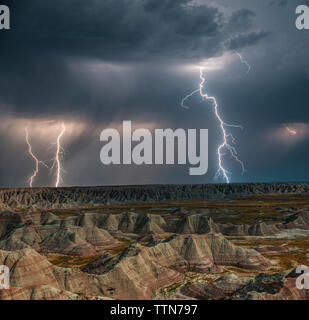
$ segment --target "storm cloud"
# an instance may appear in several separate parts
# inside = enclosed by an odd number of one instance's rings
[[[55,53],[69,54],[77,56],[81,55],[119,61],[138,60],[161,58],[180,58],[184,59],[205,58],[221,53],[224,48],[223,44],[227,39],[232,38],[239,32],[250,34],[250,30],[255,16],[254,12],[248,9],[241,9],[226,13],[221,12],[218,8],[206,4],[196,4],[190,0],[106,0],[102,1],[90,0],[86,2],[81,0],[56,1],[45,3],[38,0],[11,5],[14,15],[14,30],[4,40],[5,45],[20,46],[32,53]],[[26,41],[31,46],[25,46]]]
[[[206,66],[207,90],[217,97],[224,121],[244,125],[244,130],[232,130],[237,139],[239,154],[246,164],[247,172],[243,176],[239,167],[227,155],[225,163],[230,172],[232,181],[307,180],[306,164],[308,136],[284,145],[285,134],[278,135],[288,124],[309,123],[307,90],[309,70],[308,59],[308,36],[295,28],[295,4],[282,1],[263,1],[259,4],[242,0],[227,1],[153,0],[102,0],[9,1],[1,0],[11,8],[12,30],[0,33],[1,50],[0,55],[0,140],[3,152],[0,158],[0,185],[5,186],[25,186],[33,165],[32,159],[28,156],[23,134],[24,125],[28,124],[36,152],[47,160],[53,157],[53,140],[57,125],[50,131],[43,121],[65,122],[75,129],[66,137],[63,164],[67,172],[64,176],[64,185],[91,185],[153,183],[189,183],[212,182],[217,168],[216,148],[222,137],[210,103],[195,95],[189,102],[190,110],[180,108],[181,99],[199,86],[199,66]],[[105,167],[99,162],[99,152],[102,145],[99,141],[99,132],[105,128],[119,126],[123,120],[132,120],[137,126],[165,128],[208,128],[210,135],[210,167],[207,176],[190,177],[186,167],[125,166]],[[46,171],[36,181],[36,185],[52,185],[54,177]],[[245,67],[233,50],[240,52],[253,67],[247,76]],[[43,132],[34,129],[41,123]]]

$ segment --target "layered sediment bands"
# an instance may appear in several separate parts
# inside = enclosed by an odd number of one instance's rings
[[[10,251],[4,251],[0,250],[0,264],[9,267],[10,271],[10,287],[33,287],[41,285],[49,285],[53,287],[58,288],[57,280],[53,272],[54,268],[45,258],[34,250],[30,249],[22,249],[24,250]]]
[[[267,236],[275,234],[279,232],[281,230],[275,225],[270,225],[262,222],[262,223],[257,224],[253,225],[245,225],[247,224],[239,225],[230,225],[226,226],[224,225],[220,225],[220,230],[224,235],[231,236]]]
[[[275,193],[279,194],[288,193],[304,194],[309,192],[309,185],[305,183],[300,184],[286,183],[250,183],[246,184],[216,184],[194,185],[159,185],[137,186],[86,187],[54,188],[12,189],[2,189],[0,192],[0,205],[4,207],[28,207],[36,205],[39,208],[54,208],[76,206],[81,203],[86,204],[95,204],[118,203],[141,201],[167,201],[200,200],[215,199],[256,194],[266,194]]]
[[[241,278],[233,274],[226,275],[213,282],[192,284],[188,284],[181,288],[181,293],[189,297],[202,300],[282,300],[309,300],[309,294],[308,290],[300,290],[296,288],[296,277],[300,275],[296,275],[295,271],[288,273],[267,274],[263,273],[251,278]]]
[[[41,285],[43,286],[29,287],[24,287],[12,288],[9,290],[4,290],[0,291],[0,299],[3,300],[77,300],[79,297],[79,295],[52,287],[48,285]]]
[[[215,235],[212,240],[209,234],[208,239],[198,240],[203,236],[176,236],[148,247],[136,245],[130,247],[117,256],[104,255],[80,270],[56,267],[47,261],[45,257],[31,249],[26,249],[14,251],[0,251],[0,264],[6,264],[10,269],[10,282],[11,288],[7,290],[0,290],[0,299],[16,300],[21,299],[64,299],[68,300],[83,299],[150,299],[158,288],[167,286],[184,279],[184,271],[198,268],[202,272],[206,271],[218,259],[216,249],[221,236]],[[281,273],[273,275],[261,274],[254,278],[239,278],[233,275],[224,276],[215,282],[191,285],[185,285],[181,290],[184,295],[200,299],[308,299],[308,293],[304,290],[297,290],[295,286],[295,272],[288,275]],[[252,253],[247,253],[240,256],[252,257]],[[235,262],[240,257],[238,254],[234,255]],[[212,253],[213,257],[205,256]]]
[[[248,278],[242,278],[244,279],[239,278],[234,274],[228,274],[221,277],[217,280],[212,282],[204,283],[188,284],[181,288],[180,292],[186,296],[200,300],[225,300],[231,298],[234,293],[248,284],[249,281]]]
[[[8,236],[4,239],[0,241],[0,248],[8,250],[16,250],[26,248],[33,248],[38,251],[71,255],[75,255],[86,256],[96,254],[100,249],[100,247],[118,243],[107,231],[96,228],[97,227],[89,228],[74,227],[66,228],[60,228],[52,226],[45,226],[37,227],[27,226],[16,229]]]
[[[168,227],[169,230],[180,234],[201,234],[213,232],[221,232],[220,227],[216,224],[214,222],[211,218],[206,215],[198,214],[192,214],[194,215],[190,215],[186,216],[175,223],[174,226],[172,225]]]
[[[85,272],[96,275],[101,275],[100,281],[110,288],[108,296],[118,299],[150,299],[153,294],[158,288],[167,286],[182,280],[186,272],[191,271],[200,273],[219,272],[222,266],[236,266],[244,268],[259,270],[267,269],[271,265],[269,261],[255,251],[234,246],[220,234],[210,234],[208,235],[193,235],[185,236],[183,235],[173,236],[163,241],[155,242],[145,247],[140,245],[132,245],[116,256],[104,255],[89,264],[82,269]]]
[[[0,238],[0,249],[7,250],[17,250],[25,248],[33,248],[38,251],[49,253],[84,256],[97,254],[103,247],[117,244],[119,242],[113,236],[120,236],[123,234],[133,234],[139,237],[143,241],[159,240],[168,237],[170,233],[183,234],[197,234],[220,233],[229,236],[262,236],[274,234],[280,230],[274,225],[269,225],[262,223],[255,225],[231,225],[217,224],[205,214],[189,214],[178,220],[174,220],[166,222],[162,215],[150,214],[139,214],[132,212],[127,212],[119,214],[79,213],[62,219],[49,212],[31,209],[24,213],[17,213],[3,212],[0,216],[2,220]]]
[[[162,233],[166,228],[166,222],[161,216],[152,214],[138,214],[131,212],[127,213],[117,214],[106,214],[102,215],[98,218],[97,223],[99,227],[111,231],[120,231],[124,233],[128,233],[145,234],[151,232],[158,233]]]
[[[242,277],[242,275],[286,270],[306,257],[307,230],[290,231],[285,229],[309,229],[308,198],[308,184],[233,184],[228,185],[161,186],[132,186],[126,187],[14,189],[0,191],[0,265],[7,265],[11,270],[11,290],[0,290],[0,299],[147,299],[170,296],[177,299],[184,293],[187,297],[202,299],[306,299],[308,294],[295,288],[295,275],[285,273],[273,275],[261,274],[256,277]],[[232,199],[244,195],[288,193],[288,196],[249,197],[238,199]],[[219,272],[230,273],[232,269],[238,275],[224,276],[213,282],[202,282],[216,279]],[[180,203],[175,201],[218,199],[226,198],[225,201],[207,201]],[[170,201],[176,202],[152,204],[139,203],[145,201]],[[121,206],[103,205],[139,201]],[[296,235],[305,239],[287,238]],[[276,232],[281,234],[272,237]]]
[[[51,213],[38,211],[34,213],[31,209],[28,213],[24,213],[11,215],[18,224],[12,224],[12,218],[8,224],[2,226],[0,240],[0,249],[7,250],[17,250],[25,248],[32,248],[38,251],[71,255],[87,256],[96,254],[103,247],[119,243],[107,230],[97,228],[96,223],[95,216],[89,215],[81,215],[74,217],[70,217],[66,219],[60,219]]]
[[[147,246],[143,246],[136,244],[129,247],[119,254],[115,256],[104,255],[86,266],[83,270],[95,274],[105,274],[120,268],[130,269],[130,265],[134,265],[134,273],[137,270],[147,269],[149,265],[153,266],[158,265],[165,268],[169,268],[183,273],[189,271],[202,272],[217,271],[219,266],[235,266],[250,269],[262,270],[268,268],[271,264],[270,262],[254,250],[242,248],[234,245],[220,234],[210,234],[206,235],[175,235],[163,240],[152,243]]]
[[[280,232],[279,228],[275,225],[269,225],[265,223],[261,223],[253,225],[239,224],[232,225],[220,224],[216,224],[211,218],[206,215],[202,214],[190,214],[173,223],[170,223],[166,228],[168,231],[173,232],[180,234],[204,234],[212,232],[217,233],[221,233],[227,236],[266,236],[274,234]]]
[[[48,300],[59,299],[73,300],[78,299],[108,299],[104,295],[103,284],[100,283],[100,276],[89,275],[78,270],[67,269],[56,267],[50,263],[46,258],[35,251],[31,249],[23,249],[12,252],[0,250],[0,264],[4,264],[10,268],[10,289],[4,290],[0,290],[0,300],[26,300],[30,299],[35,300],[44,299]]]
[[[96,274],[102,274],[101,280],[108,292],[107,295],[116,299],[150,299],[156,289],[178,282],[184,278],[184,274],[174,269],[170,268],[170,264],[175,261],[175,257],[166,255],[165,257],[153,256],[152,251],[146,251],[138,247],[130,247],[122,253],[120,257],[112,258],[105,257],[84,268],[83,271]],[[172,252],[164,252],[167,254]]]
[[[21,224],[21,217],[17,213],[9,211],[5,211],[0,213],[0,239],[4,236],[9,232],[14,229],[17,225]]]
[[[286,221],[284,225],[285,228],[290,229],[296,228],[307,229],[309,228],[309,211],[303,211],[298,213],[297,213],[290,216]]]
[[[153,234],[158,235],[165,232],[166,223],[162,217],[158,215],[138,214],[134,213],[112,214],[103,214],[83,213],[63,219],[61,219],[51,213],[38,211],[29,210],[29,212],[17,214],[13,213],[11,215],[7,213],[0,215],[3,222],[1,226],[0,243],[0,249],[9,250],[17,250],[25,248],[33,248],[38,251],[71,255],[79,255],[81,256],[94,255],[104,247],[117,244],[119,242],[108,232],[114,232],[131,233],[145,235]]]
[[[65,254],[70,255],[87,256],[97,254],[99,247],[110,245],[116,243],[116,241],[107,231],[100,229],[96,227],[88,228],[90,227],[70,227],[68,228],[60,228],[55,232],[48,235],[40,244],[40,249],[45,252]]]
[[[0,239],[0,248],[6,250],[17,250],[25,248],[33,248],[39,251],[72,255],[79,255],[83,256],[96,254],[103,247],[119,243],[108,231],[147,235],[164,233],[165,223],[164,219],[158,215],[152,215],[131,213],[115,214],[100,214],[84,213],[69,217],[64,219],[60,219],[51,213],[38,211],[29,210],[28,212],[19,214],[5,212],[0,215],[0,219],[2,219]]]

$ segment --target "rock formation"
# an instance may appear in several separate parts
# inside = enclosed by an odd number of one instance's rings
[[[309,211],[302,211],[298,213],[296,213],[294,214],[287,218],[287,219],[284,225],[284,228],[291,229],[295,228],[304,229],[309,229]]]
[[[0,242],[0,249],[7,250],[17,250],[25,248],[32,248],[39,251],[72,255],[92,255],[100,251],[101,247],[117,243],[117,240],[112,237],[108,231],[98,228],[93,221],[91,215],[89,217],[84,215],[65,219],[60,219],[50,213],[42,212],[33,212],[31,211],[24,214],[13,214],[9,220],[7,212],[0,214],[0,218],[5,222],[1,225]]]
[[[244,249],[233,245],[220,234],[210,234],[206,235],[183,235],[173,236],[165,240],[152,243],[145,247],[138,245],[133,245],[126,249],[121,253],[115,256],[103,255],[83,268],[83,271],[92,274],[103,275],[104,281],[108,280],[112,283],[112,279],[118,279],[112,284],[113,291],[113,297],[123,299],[131,298],[131,295],[145,299],[149,299],[154,291],[160,287],[167,286],[183,279],[185,272],[191,271],[201,273],[205,273],[215,271],[219,271],[221,266],[235,266],[243,268],[258,270],[267,269],[271,264],[270,262],[254,250]],[[129,287],[130,294],[127,292]]]
[[[35,251],[31,249],[24,249],[15,251],[4,251],[0,250],[0,264],[4,264],[10,268],[10,289],[0,290],[0,300],[56,300],[97,299],[108,299],[104,294],[103,290],[100,286],[100,280],[92,276],[85,274],[80,271],[56,267],[49,263],[46,258]]]
[[[275,234],[279,232],[279,228],[275,225],[267,224],[263,222],[258,224],[250,225],[243,224],[237,225],[239,224],[231,225],[220,225],[220,230],[224,235],[233,236],[267,236]]]
[[[98,204],[119,203],[139,201],[169,201],[202,200],[228,198],[242,196],[253,194],[283,194],[287,193],[304,194],[309,193],[309,185],[305,183],[300,183],[296,184],[292,183],[244,183],[240,184],[215,184],[193,185],[158,185],[136,186],[122,186],[96,187],[44,188],[22,189],[2,189],[0,192],[0,204],[3,208],[28,207],[36,206],[41,209],[48,208],[52,208],[75,207],[82,203],[91,205]]]
[[[283,272],[274,274],[267,274],[263,273],[251,278],[241,278],[233,274],[225,275],[214,282],[191,284],[185,285],[181,290],[182,294],[196,299],[207,300],[287,300],[309,300],[309,294],[308,290],[300,290],[296,288],[296,279],[297,275],[294,270],[288,274]]]
[[[205,299],[308,299],[308,294],[295,289],[295,275],[291,273],[266,274],[261,272],[285,271],[292,266],[284,260],[293,255],[293,266],[306,256],[306,248],[298,239],[292,242],[286,238],[281,243],[276,234],[280,232],[284,237],[294,232],[286,229],[309,229],[309,212],[305,207],[306,197],[302,197],[302,206],[288,207],[296,197],[292,195],[286,205],[279,201],[277,195],[286,193],[305,194],[309,191],[308,184],[277,183],[253,184],[208,185],[142,186],[75,188],[0,189],[0,264],[10,267],[11,289],[0,291],[0,299],[61,299],[70,300],[93,299],[150,299],[169,286],[179,285],[178,292],[190,298]],[[276,202],[264,211],[259,207],[250,219],[242,219],[247,212],[248,199],[234,200],[230,198],[254,194],[264,194],[275,193]],[[164,201],[159,206],[132,204],[133,201]],[[195,203],[190,200],[222,199],[226,201],[210,202]],[[202,282],[209,277],[216,277],[223,272],[227,274],[212,282]],[[165,205],[165,201],[181,201],[188,200],[184,208],[176,202]],[[240,201],[240,208],[244,203],[245,209],[239,213],[236,201]],[[244,272],[258,275],[254,277],[242,277]],[[300,230],[299,236],[306,237],[308,230]],[[279,254],[283,254],[283,261],[277,261]],[[197,281],[186,282],[191,277]],[[130,204],[119,206],[129,200]],[[232,244],[236,240],[239,246]]]

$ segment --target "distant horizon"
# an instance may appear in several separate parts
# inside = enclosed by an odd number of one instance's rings
[[[271,182],[242,182],[220,183],[215,182],[213,183],[198,183],[192,184],[188,183],[176,184],[138,184],[126,184],[120,185],[122,184],[114,185],[92,185],[94,186],[89,185],[63,186],[57,187],[49,186],[27,187],[0,187],[0,191],[3,190],[10,190],[19,189],[19,190],[23,189],[28,190],[51,189],[55,190],[75,188],[79,188],[83,189],[88,188],[97,188],[130,187],[164,186],[191,186],[214,185],[225,186],[234,185],[238,185],[261,184],[290,184],[294,185],[303,184],[308,184],[309,186],[309,181],[275,181]]]

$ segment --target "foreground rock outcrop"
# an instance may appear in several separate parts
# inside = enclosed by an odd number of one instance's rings
[[[150,298],[153,292],[160,287],[167,286],[183,279],[186,272],[191,271],[199,273],[216,272],[220,271],[222,266],[235,266],[243,268],[258,270],[267,269],[271,264],[270,262],[254,250],[244,249],[233,245],[220,234],[209,234],[205,235],[173,236],[163,241],[159,241],[151,244],[145,247],[138,245],[132,245],[117,256],[104,255],[82,269],[83,271],[92,274],[103,275],[113,283],[112,288],[113,297],[117,298],[126,299],[131,297],[128,291],[137,297],[141,297],[145,299]],[[118,279],[113,282],[112,279]]]
[[[156,290],[182,280],[186,272],[191,271],[202,273],[215,271],[219,272],[222,266],[234,266],[257,270],[267,269],[271,263],[254,250],[244,249],[233,245],[220,234],[209,234],[205,235],[173,236],[163,241],[159,241],[146,246],[132,245],[117,255],[104,254],[81,269],[70,269],[57,267],[53,265],[43,256],[32,249],[27,248],[14,251],[6,251],[0,250],[0,264],[4,264],[10,268],[11,272],[10,277],[11,289],[0,291],[0,299],[94,299],[98,298],[103,299],[107,297],[119,299],[150,299]]]
[[[211,233],[206,235],[175,235],[163,240],[152,243],[146,246],[142,246],[137,244],[131,246],[115,257],[109,257],[105,255],[88,265],[85,270],[92,273],[106,273],[114,267],[126,262],[126,258],[142,258],[143,261],[156,263],[176,270],[182,272],[194,271],[195,272],[202,272],[217,271],[219,266],[232,266],[249,269],[262,270],[271,266],[271,263],[256,251],[251,249],[245,249],[234,245],[220,234],[215,234]]]
[[[185,285],[181,290],[182,294],[196,299],[207,300],[309,300],[309,293],[307,289],[300,290],[296,288],[296,279],[297,275],[295,270],[287,274],[285,273],[267,274],[263,273],[251,278],[241,278],[233,274],[226,275],[213,282],[192,284]]]
[[[108,299],[104,294],[103,286],[101,287],[99,277],[90,276],[77,270],[68,269],[56,267],[49,262],[46,258],[32,249],[24,249],[15,251],[6,251],[0,250],[0,264],[4,264],[10,268],[10,289],[0,290],[0,300],[56,300],[97,299]]]

